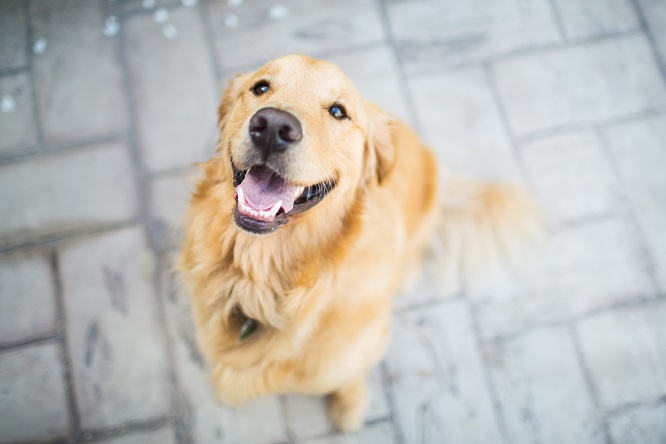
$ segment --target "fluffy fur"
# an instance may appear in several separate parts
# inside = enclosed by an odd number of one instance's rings
[[[400,290],[405,276],[418,267],[424,247],[437,230],[441,254],[455,271],[470,275],[476,264],[489,262],[502,251],[513,251],[536,231],[536,212],[529,198],[517,188],[455,179],[446,173],[440,198],[435,157],[410,128],[365,100],[342,72],[333,65],[301,56],[287,56],[268,63],[256,72],[237,76],[228,85],[219,108],[220,146],[216,157],[201,165],[204,175],[192,197],[179,268],[193,303],[199,345],[212,367],[212,382],[221,401],[235,405],[255,396],[289,392],[329,395],[331,418],[340,429],[350,431],[362,426],[367,404],[366,380],[370,369],[382,358],[389,338],[392,298]],[[294,217],[274,234],[256,235],[244,231],[235,224],[232,215],[235,205],[231,161],[240,166],[252,147],[248,137],[248,122],[257,110],[270,106],[295,114],[303,126],[303,140],[285,156],[285,178],[296,185],[307,186],[325,180],[335,180],[338,186],[318,205]],[[236,315],[238,310],[259,322],[259,330],[246,341],[238,341],[243,320]],[[332,103],[342,103],[351,119],[337,120],[327,112]],[[270,92],[259,97],[251,89],[258,81],[270,81]]]

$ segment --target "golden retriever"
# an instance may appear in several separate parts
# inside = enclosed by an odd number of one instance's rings
[[[213,370],[211,376],[218,397],[232,406],[256,396],[289,392],[329,395],[329,415],[340,430],[352,431],[362,426],[367,405],[366,379],[372,367],[382,358],[389,338],[393,297],[418,265],[425,246],[439,224],[439,239],[465,270],[503,250],[518,246],[536,230],[537,216],[529,197],[514,187],[454,179],[449,173],[438,181],[435,157],[412,130],[363,98],[349,79],[334,65],[298,54],[275,59],[255,72],[238,75],[228,83],[219,108],[220,145],[216,156],[200,166],[205,174],[192,196],[179,268],[192,300],[198,341]]]

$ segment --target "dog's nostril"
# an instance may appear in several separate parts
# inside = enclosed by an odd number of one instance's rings
[[[278,134],[281,139],[287,142],[294,142],[301,139],[301,133],[297,129],[292,126],[288,125],[283,125],[280,129]]]
[[[252,132],[260,132],[266,129],[268,125],[267,119],[261,115],[259,114],[255,114],[250,121],[250,125],[249,130]]]

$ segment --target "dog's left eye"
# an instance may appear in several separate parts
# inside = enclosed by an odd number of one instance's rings
[[[339,120],[346,118],[347,116],[345,109],[341,105],[335,104],[329,108],[329,113],[335,118]]]

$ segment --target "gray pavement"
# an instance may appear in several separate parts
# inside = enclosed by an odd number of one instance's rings
[[[662,0],[298,0],[286,1],[90,0],[0,1],[0,442],[73,443],[460,443],[465,444],[666,443],[666,3]],[[196,169],[191,165],[210,156],[215,147],[215,107],[224,79],[285,53],[304,53],[340,64],[365,95],[416,127],[436,152],[442,164],[474,177],[512,180],[531,188],[545,210],[549,239],[542,253],[520,274],[503,273],[477,290],[445,295],[427,278],[396,301],[395,326],[388,355],[372,375],[372,406],[364,429],[355,435],[336,435],[320,398],[290,395],[261,399],[237,410],[216,403],[193,337],[186,298],[175,288],[169,264]]]

